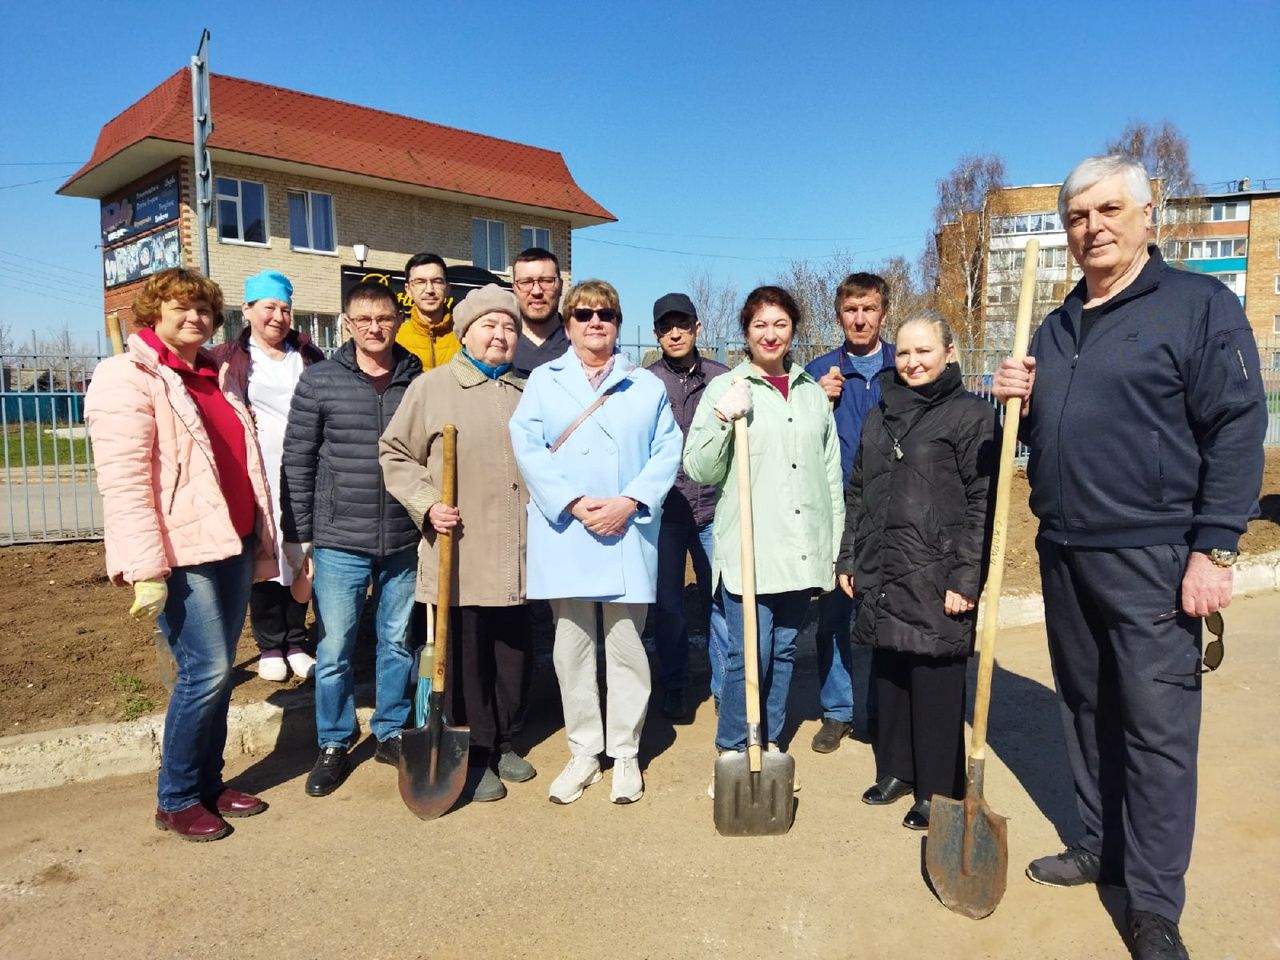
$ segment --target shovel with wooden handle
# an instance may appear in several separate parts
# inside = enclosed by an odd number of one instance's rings
[[[938,897],[947,908],[976,920],[992,914],[1004,895],[1007,879],[1007,819],[991,811],[983,795],[986,735],[1008,526],[1009,501],[1022,398],[1006,400],[983,622],[965,796],[962,801],[939,796],[933,797],[926,851],[927,875]],[[1019,361],[1026,355],[1034,294],[1039,242],[1027,242],[1012,356]]]
[[[420,657],[419,680],[431,675],[431,691],[426,720],[421,727],[403,732],[399,772],[399,790],[404,803],[419,819],[430,820],[441,816],[455,804],[465,784],[470,741],[470,728],[449,725],[442,716],[449,643],[449,621],[453,560],[453,535],[451,531],[437,535],[439,560],[434,639]],[[456,500],[456,427],[450,423],[443,428],[443,468],[441,503],[454,507]]]
[[[734,432],[740,512],[740,523],[747,735],[745,753],[729,752],[717,757],[714,772],[714,820],[717,831],[724,836],[755,836],[784,834],[790,829],[793,817],[795,761],[789,754],[764,750],[760,727],[760,712],[758,639],[749,448],[746,417],[734,419]]]

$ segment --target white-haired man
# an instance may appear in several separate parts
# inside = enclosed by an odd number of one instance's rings
[[[1059,207],[1071,252],[1085,277],[1038,329],[1026,362],[1004,361],[993,383],[996,398],[1027,397],[1020,432],[1030,448],[1031,506],[1041,525],[1037,538],[1051,660],[1062,705],[1067,748],[1084,836],[1063,853],[1034,860],[1026,870],[1031,879],[1048,885],[1123,884],[1128,891],[1127,925],[1135,958],[1186,958],[1178,927],[1193,836],[1200,700],[1202,618],[1229,604],[1238,538],[1257,509],[1267,415],[1256,344],[1238,298],[1214,277],[1169,268],[1147,238],[1152,208],[1150,180],[1142,165],[1121,156],[1090,157],[1074,169],[1060,189]]]

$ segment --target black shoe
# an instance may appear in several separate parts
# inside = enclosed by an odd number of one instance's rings
[[[498,774],[492,767],[486,766],[472,794],[472,800],[478,802],[488,802],[500,800],[507,796],[507,789]]]
[[[528,760],[517,753],[509,743],[503,745],[499,752],[499,757],[496,767],[496,772],[501,779],[508,782],[525,782],[532,779],[536,776],[536,769]]]
[[[1079,846],[1072,846],[1058,854],[1039,858],[1031,862],[1026,869],[1026,876],[1033,881],[1044,885],[1057,886],[1073,886],[1098,883],[1100,874],[1100,861],[1098,856]]]
[[[322,750],[307,780],[305,789],[308,796],[321,797],[330,794],[340,786],[350,772],[350,765],[346,750],[342,747],[327,747]]]
[[[849,723],[828,718],[824,718],[820,729],[814,736],[812,742],[812,749],[816,752],[824,754],[835,752],[840,747],[840,741],[851,733],[852,727]]]
[[[903,820],[903,826],[909,829],[920,831],[928,830],[931,804],[931,800],[925,799],[916,801]]]
[[[664,693],[662,703],[662,713],[665,718],[673,720],[680,720],[686,718],[688,710],[685,691],[683,687],[667,689]]]
[[[884,805],[891,804],[904,797],[913,793],[914,788],[912,784],[887,775],[863,793],[862,802],[872,805]]]
[[[1129,909],[1125,912],[1134,960],[1188,960],[1188,953],[1182,941],[1177,924],[1160,915],[1150,912]]]
[[[378,742],[374,755],[375,761],[394,766],[399,766],[402,749],[401,737],[397,735]]]

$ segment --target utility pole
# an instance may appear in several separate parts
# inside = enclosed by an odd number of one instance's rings
[[[191,58],[190,67],[192,90],[195,204],[197,244],[200,270],[207,278],[210,274],[208,235],[212,214],[212,186],[211,163],[206,143],[213,130],[209,89],[208,54],[209,31],[204,28],[196,54]]]

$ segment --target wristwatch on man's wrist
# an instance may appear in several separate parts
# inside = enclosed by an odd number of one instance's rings
[[[1214,565],[1224,568],[1230,568],[1234,566],[1238,558],[1238,551],[1226,550],[1218,548],[1214,548],[1207,551],[1207,556]]]

